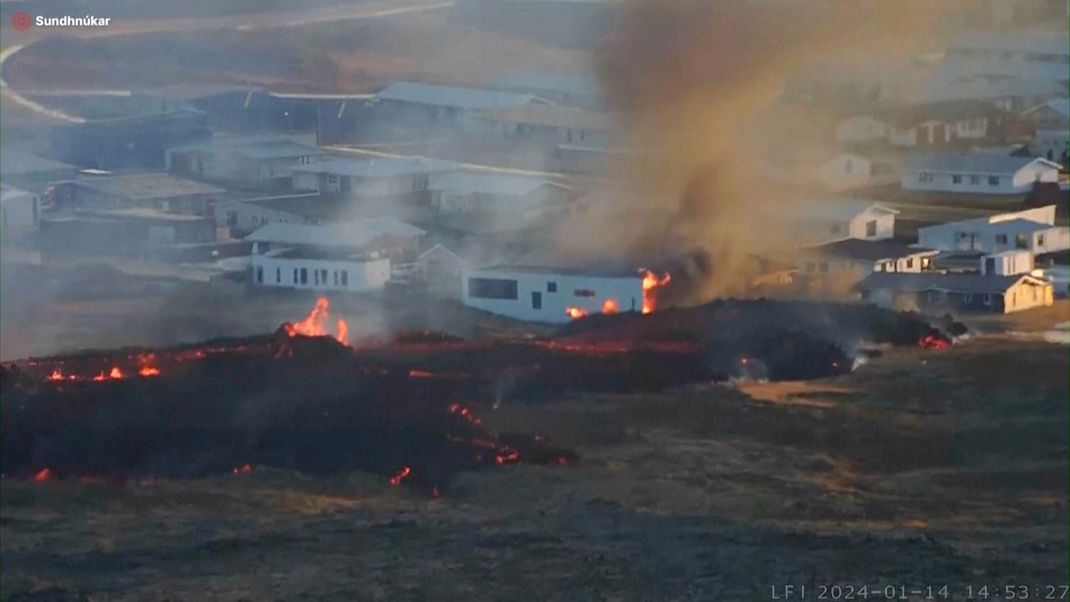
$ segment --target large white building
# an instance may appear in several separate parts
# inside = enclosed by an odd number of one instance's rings
[[[945,153],[915,157],[906,163],[901,182],[902,189],[910,191],[985,194],[1023,194],[1029,191],[1035,182],[1058,182],[1060,165],[1043,158],[1009,156],[995,153]]]
[[[792,217],[792,231],[798,244],[819,243],[850,238],[874,241],[894,238],[895,219],[899,211],[879,203],[862,199],[833,199],[811,200],[802,204],[805,210],[800,218]]]
[[[392,263],[411,262],[417,255],[420,238],[425,234],[423,230],[397,220],[383,218],[327,225],[275,223],[264,226],[245,238],[253,242],[251,259],[252,281],[254,285],[300,289],[351,291],[379,290],[390,280]]]
[[[637,272],[603,272],[554,267],[516,266],[501,265],[464,271],[463,279],[463,301],[467,306],[520,320],[549,323],[565,323],[581,315],[617,311],[642,311],[644,298],[643,277]]]
[[[953,222],[918,228],[918,244],[924,247],[947,251],[979,251],[985,253],[997,253],[1008,250],[1021,249],[1037,254],[1048,253],[1070,249],[1070,228],[1054,226],[1056,209],[1054,205],[980,218]]]

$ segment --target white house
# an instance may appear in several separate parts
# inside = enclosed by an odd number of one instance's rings
[[[490,81],[490,87],[514,93],[529,94],[563,105],[595,109],[603,105],[605,95],[598,78],[593,74],[562,73],[552,72],[510,72],[498,75]]]
[[[316,225],[344,219],[343,211],[346,201],[333,197],[326,197],[314,192],[308,192],[219,202],[212,207],[216,223],[229,229],[231,236],[242,236],[270,223],[287,223]]]
[[[473,129],[489,132],[503,139],[514,142],[533,142],[555,147],[561,144],[574,144],[580,146],[599,148],[608,148],[614,119],[608,114],[575,108],[533,104],[529,104],[514,108],[481,112],[472,125]]]
[[[918,245],[925,247],[948,251],[979,251],[985,253],[996,253],[1008,250],[1023,249],[1035,254],[1049,253],[1070,249],[1070,228],[1055,226],[1056,205],[1042,207],[981,218],[953,222],[918,228]]]
[[[525,175],[458,171],[443,174],[434,178],[430,185],[432,193],[432,206],[436,208],[440,215],[463,214],[470,212],[493,212],[521,219],[539,214],[549,208],[564,206],[568,200],[568,187],[545,178]]]
[[[509,109],[531,104],[551,104],[546,100],[530,94],[521,94],[478,88],[436,85],[410,82],[396,82],[378,93],[374,102],[381,115],[387,118],[402,118],[414,123],[450,125],[462,124],[473,112]]]
[[[803,204],[805,211],[802,217],[794,221],[793,231],[799,243],[833,241],[847,238],[876,241],[894,238],[895,217],[900,211],[872,201],[849,199],[824,199],[807,201]]]
[[[638,272],[594,271],[555,267],[515,266],[498,265],[479,269],[465,270],[463,278],[463,300],[466,306],[521,320],[550,323],[565,323],[582,315],[604,312],[643,311],[643,278]]]
[[[215,139],[202,143],[185,145],[168,149],[165,158],[166,169],[175,174],[213,181],[263,185],[279,182],[288,182],[292,176],[289,168],[299,165],[307,165],[322,154],[316,147],[303,144],[287,138],[274,138],[237,137]]]
[[[1017,274],[1009,275],[968,273],[964,274],[916,273],[872,273],[858,284],[863,301],[898,310],[920,310],[933,312],[960,311],[1007,313],[1051,305],[1053,301],[1053,287],[1051,283],[1027,274]]]
[[[0,184],[0,232],[3,236],[4,240],[38,230],[40,223],[40,201],[39,196],[27,191],[11,186]]]
[[[994,153],[945,153],[915,157],[907,161],[901,181],[902,188],[909,191],[969,193],[978,194],[1023,194],[1028,192],[1035,182],[1058,182],[1060,165],[1042,158],[1008,156]]]
[[[895,162],[885,159],[871,158],[858,153],[842,153],[819,166],[817,174],[821,184],[832,190],[844,190],[864,186],[892,183],[898,180],[898,169]]]
[[[1035,129],[1035,138],[1030,144],[1030,148],[1035,154],[1066,165],[1070,148],[1070,100],[1063,98],[1052,100],[1024,111],[1020,116],[1033,124]]]
[[[319,226],[313,225],[277,223],[266,225],[250,234],[246,239],[253,242],[251,261],[252,281],[255,285],[301,289],[351,291],[379,290],[390,280],[392,263],[408,263],[416,258],[423,230],[397,220],[383,218]]]

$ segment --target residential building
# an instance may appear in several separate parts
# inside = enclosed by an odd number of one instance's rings
[[[863,301],[898,310],[916,310],[932,312],[963,311],[1007,313],[1051,305],[1054,299],[1052,283],[1027,274],[1006,275],[969,273],[953,274],[927,273],[882,273],[872,273],[858,284]]]
[[[122,207],[86,209],[65,212],[42,220],[39,241],[42,248],[59,252],[93,255],[112,255],[130,257],[140,257],[164,248],[172,248],[176,245],[210,244],[217,241],[217,232],[214,218],[209,216],[170,212],[148,207]]]
[[[600,109],[604,104],[604,92],[598,78],[593,74],[545,72],[511,72],[501,74],[490,81],[490,88],[521,94],[527,94],[543,98],[560,105],[590,109]]]
[[[261,227],[273,223],[287,223],[316,225],[340,221],[344,218],[344,209],[347,205],[344,199],[323,196],[318,193],[310,192],[236,200],[217,203],[212,207],[217,223],[222,227],[227,227],[231,236],[244,236]]]
[[[898,181],[901,168],[898,161],[886,158],[879,158],[855,152],[840,154],[822,164],[817,171],[818,180],[826,188],[830,190],[845,190],[854,188],[892,183]]]
[[[546,178],[525,175],[466,171],[456,171],[435,176],[430,185],[432,194],[431,203],[438,211],[439,215],[462,214],[470,212],[489,212],[521,218],[539,214],[548,208],[565,206],[568,202],[569,188]]]
[[[607,114],[575,108],[535,104],[530,104],[514,108],[481,112],[471,127],[479,131],[487,132],[515,144],[539,144],[551,150],[562,144],[599,148],[609,147],[613,123],[612,117]]]
[[[946,153],[913,157],[906,162],[901,181],[903,190],[925,192],[944,192],[1000,195],[1028,193],[1036,182],[1058,182],[1060,165],[1042,158],[1010,156],[994,153]]]
[[[997,253],[1002,251],[1020,249],[1036,254],[1048,253],[1070,249],[1070,228],[1055,226],[1056,205],[1045,206],[1021,211],[924,227],[918,229],[918,245],[925,247],[948,251],[978,251],[984,253]]]
[[[275,223],[264,226],[247,236],[246,240],[253,242],[250,264],[252,283],[258,286],[354,292],[381,289],[391,277],[391,265],[412,263],[417,257],[421,237],[425,234],[423,230],[395,219],[381,218],[325,225]]]
[[[893,239],[879,240],[867,240],[852,238],[847,238],[832,242],[800,248],[797,253],[800,272],[822,279],[833,279],[839,282],[856,282],[872,272],[899,272],[918,273],[929,270],[931,266],[931,259],[939,253],[935,250],[915,247]]]
[[[395,82],[377,94],[374,101],[379,118],[400,120],[410,127],[441,125],[459,125],[474,112],[511,109],[531,104],[550,104],[547,100],[528,94],[520,94],[477,88],[435,85],[409,82]]]
[[[1034,154],[1059,163],[1066,169],[1070,160],[1070,104],[1070,100],[1063,98],[1051,100],[1027,110],[1020,114],[1022,118],[1033,124],[1035,132],[1035,136],[1029,147]]]
[[[215,138],[207,142],[180,146],[167,150],[165,170],[177,175],[198,179],[243,185],[264,186],[290,185],[292,178],[291,167],[309,164],[322,154],[317,148],[288,139],[236,138]]]
[[[97,209],[150,208],[168,212],[201,215],[210,215],[212,204],[225,198],[227,192],[220,187],[159,172],[120,174],[88,175],[72,180],[56,183],[50,197],[58,208],[69,209]]]
[[[900,211],[872,201],[849,199],[826,199],[803,202],[804,209],[802,217],[792,219],[795,225],[794,230],[799,242],[822,242],[846,239],[855,239],[873,241],[886,240],[894,237],[895,217]]]
[[[373,158],[332,158],[292,168],[293,175],[292,186],[294,190],[314,191],[323,195],[353,200],[355,209],[362,215],[378,215],[398,217],[421,223],[428,223],[433,217],[430,185],[434,176],[459,169],[456,164],[418,157],[377,157]]]
[[[939,102],[916,104],[897,109],[882,116],[891,126],[888,140],[893,146],[926,148],[937,147],[952,147],[1000,142],[1006,139],[1010,114],[988,102],[975,100],[953,100]]]
[[[463,301],[467,306],[520,320],[549,323],[566,323],[577,316],[609,311],[641,311],[643,307],[643,278],[637,271],[586,270],[569,268],[552,267],[495,265],[490,267],[464,270]]]
[[[887,121],[876,116],[862,114],[845,118],[838,122],[835,128],[835,136],[837,144],[847,147],[887,142],[893,130],[893,126]]]
[[[164,168],[166,149],[179,145],[208,139],[211,133],[207,126],[204,113],[192,110],[181,110],[171,112],[92,121],[54,128],[51,142],[52,155],[63,161],[86,167],[112,170],[122,168],[137,168],[160,169]]]

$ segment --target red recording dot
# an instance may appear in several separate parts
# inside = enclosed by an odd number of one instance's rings
[[[18,11],[12,15],[12,26],[17,31],[25,31],[31,27],[33,19],[29,13],[25,11]]]

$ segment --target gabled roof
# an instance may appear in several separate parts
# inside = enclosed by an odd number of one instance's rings
[[[913,247],[903,242],[894,239],[878,240],[868,240],[850,238],[822,244],[804,247],[799,250],[802,255],[815,256],[833,257],[861,261],[870,261],[875,262],[894,259],[916,255],[935,255],[937,251],[923,248]]]
[[[549,104],[545,100],[529,94],[518,94],[486,89],[436,85],[408,82],[395,82],[377,94],[378,99],[455,108],[466,110],[491,110],[512,108],[533,103]]]
[[[1042,110],[1049,109],[1060,115],[1064,118],[1070,118],[1070,99],[1064,98],[1056,98],[1026,110],[1021,115],[1028,116],[1034,113]]]
[[[351,222],[323,225],[313,225],[282,223],[274,223],[263,226],[245,237],[248,241],[319,247],[365,248],[384,238],[422,236],[426,232],[419,228],[392,218],[377,218]]]
[[[1007,113],[989,102],[981,100],[969,99],[958,99],[914,104],[882,112],[877,118],[902,128],[907,128],[929,121],[952,122],[960,120],[986,117],[993,118],[1005,117]]]
[[[914,172],[922,171],[952,173],[1013,175],[1029,164],[1037,162],[1042,165],[1058,170],[1060,167],[1057,163],[1041,158],[1012,156],[995,153],[941,153],[916,156],[907,160],[905,167],[907,171]]]
[[[458,168],[456,164],[446,161],[416,157],[379,157],[371,159],[339,158],[327,159],[291,168],[293,172],[324,173],[333,175],[369,178],[385,178],[416,174],[428,174],[454,170]]]
[[[566,187],[545,178],[524,175],[479,173],[456,171],[435,178],[429,187],[435,190],[442,190],[462,195],[481,194],[508,196],[525,196],[544,186],[550,186],[562,189]]]
[[[976,294],[1002,294],[1025,278],[1040,284],[1045,282],[1025,274],[1007,275],[968,273],[908,273],[874,272],[859,282],[858,287],[863,290],[887,289],[917,292],[931,290]]]
[[[869,210],[898,216],[899,211],[877,202],[863,199],[826,199],[811,201],[805,204],[806,208],[805,218],[822,221],[827,220],[837,220],[850,219]]]

